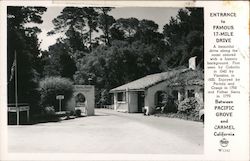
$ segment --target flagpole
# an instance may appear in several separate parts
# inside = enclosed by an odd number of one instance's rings
[[[18,92],[17,94],[18,90],[17,83],[18,79],[17,81],[18,77],[17,79],[17,62],[16,49],[15,51],[15,62],[16,60],[15,69],[15,103],[17,115],[17,125],[19,125],[19,115],[18,100]]]

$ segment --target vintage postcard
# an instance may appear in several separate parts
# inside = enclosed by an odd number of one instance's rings
[[[1,7],[0,16],[1,37],[0,98],[0,143],[0,160],[245,160],[249,160],[249,17],[249,1],[90,1],[74,0],[8,1],[4,0],[0,2]]]

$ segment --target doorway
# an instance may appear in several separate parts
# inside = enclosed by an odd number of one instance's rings
[[[138,112],[141,113],[143,112],[143,109],[145,105],[145,95],[144,91],[139,91],[138,94]]]

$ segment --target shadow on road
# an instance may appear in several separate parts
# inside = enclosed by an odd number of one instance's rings
[[[108,114],[96,114],[93,116],[111,116]],[[88,115],[88,117],[89,117],[89,116]]]

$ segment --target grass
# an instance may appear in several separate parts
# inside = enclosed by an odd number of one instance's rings
[[[22,117],[20,117],[20,124],[23,125],[31,125],[40,123],[57,122],[65,120],[75,119],[77,117],[84,117],[83,115],[79,116],[76,116],[67,111],[60,111],[62,112],[57,112],[53,114],[40,114],[32,115],[29,122],[27,122],[26,115],[22,115]],[[16,125],[16,115],[9,115],[8,118],[8,124],[11,125]]]
[[[192,114],[189,115],[184,113],[157,113],[155,114],[154,115],[154,116],[161,117],[176,118],[186,120],[197,121],[201,122],[202,121],[198,119],[200,118],[196,115]]]

